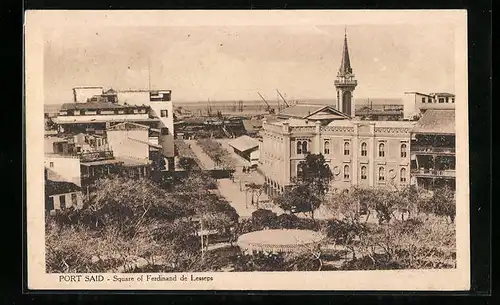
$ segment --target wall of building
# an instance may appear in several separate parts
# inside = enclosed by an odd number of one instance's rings
[[[72,207],[76,209],[80,209],[83,208],[83,196],[82,192],[78,191],[78,192],[67,193],[48,196],[49,200],[52,200],[53,205],[53,209],[47,208],[48,211],[61,210],[61,196],[65,198],[65,207],[68,208]],[[76,195],[75,201],[73,200],[72,195]]]
[[[427,104],[428,100],[432,98],[431,97],[427,95],[421,94],[414,92],[411,93],[405,93],[403,100],[404,107],[403,114],[403,118],[406,119],[412,119],[416,114],[417,116],[420,112],[420,106],[425,104],[421,102],[423,98]]]
[[[81,182],[80,161],[79,157],[66,156],[54,155],[45,155],[44,166],[49,169],[48,179],[56,181],[64,181],[71,182],[81,187]],[[50,172],[54,172],[56,176],[55,176]]]
[[[149,140],[148,129],[144,128],[145,129],[119,130],[107,130],[107,140],[110,148],[113,152],[114,157],[120,157],[131,158],[148,161],[149,159]]]
[[[261,153],[261,167],[266,177],[272,181],[285,186],[290,184],[292,179],[297,176],[298,166],[305,158],[305,154],[297,151],[297,144],[307,143],[307,151],[315,154],[320,153],[324,155],[325,159],[333,174],[332,188],[348,188],[353,185],[370,186],[408,185],[410,181],[410,132],[414,122],[378,122],[361,122],[343,123],[339,126],[321,126],[317,123],[313,126],[282,126],[271,124],[264,124],[263,143]],[[382,142],[384,146],[384,155],[379,157],[379,146]],[[379,180],[379,170],[382,166],[384,173],[384,180]],[[361,152],[363,143],[366,143],[366,156]],[[366,167],[366,178],[362,179],[362,167]],[[401,172],[402,168],[405,179],[401,182]],[[282,142],[288,141],[289,145],[283,146]],[[402,155],[402,145],[406,145],[404,152]],[[325,141],[328,145],[328,150],[325,151]],[[347,148],[346,155],[343,149]]]
[[[159,138],[159,143],[163,148],[163,153],[166,157],[173,158],[174,156],[174,129],[173,108],[172,101],[155,101],[150,99],[150,91],[146,90],[141,91],[118,91],[118,100],[120,104],[126,103],[132,105],[148,105],[151,109],[153,116],[157,117],[160,121],[157,128],[167,128],[168,134],[165,131]],[[160,92],[169,90],[156,90]]]
[[[409,92],[405,94],[403,100],[404,104],[403,117],[405,119],[412,119],[414,116],[419,115],[422,109],[455,109],[455,96],[446,94],[448,95],[443,96],[437,95],[431,95],[423,94],[416,92]],[[442,102],[440,102],[440,98],[443,98]]]

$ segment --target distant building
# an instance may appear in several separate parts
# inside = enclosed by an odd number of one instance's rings
[[[411,158],[412,184],[425,189],[431,189],[445,185],[454,189],[456,176],[455,143],[455,111],[452,109],[430,109],[425,111],[413,130],[412,129],[411,152]]]
[[[89,99],[95,96],[98,96],[104,93],[103,92],[104,88],[100,86],[79,86],[81,87],[77,87],[73,88],[73,102],[76,103],[84,103],[88,102]]]
[[[417,92],[405,92],[404,103],[404,113],[403,117],[407,120],[417,119],[423,110],[428,109],[455,109],[455,95],[450,93],[429,93],[429,94]]]
[[[235,153],[239,155],[243,158],[250,162],[251,165],[257,165],[259,162],[259,155],[260,157],[259,149],[260,143],[258,140],[245,135],[232,140],[228,143],[233,149]]]
[[[118,90],[110,89],[105,91],[100,87],[79,87],[74,89],[74,102],[63,104],[57,117],[52,120],[58,126],[60,134],[77,134],[82,133],[104,135],[107,129],[117,124],[126,122],[144,125],[150,127],[148,141],[161,146],[161,153],[166,158],[169,170],[174,168],[174,117],[170,90]]]

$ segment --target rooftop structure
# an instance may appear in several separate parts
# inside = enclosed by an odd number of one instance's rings
[[[405,92],[404,105],[404,119],[410,120],[414,119],[418,119],[422,112],[427,109],[455,109],[455,95],[451,93],[432,93],[428,94],[419,92]]]

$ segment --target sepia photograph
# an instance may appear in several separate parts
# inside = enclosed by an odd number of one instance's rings
[[[32,288],[101,289],[304,289],[465,289],[469,286],[467,96],[466,12],[462,11],[178,11],[106,12],[78,11],[30,11],[26,18],[26,90],[28,193],[27,207],[28,249],[28,274]]]

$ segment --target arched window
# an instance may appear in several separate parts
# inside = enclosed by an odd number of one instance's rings
[[[364,141],[361,145],[361,156],[367,156],[367,143],[365,142]]]
[[[400,181],[402,182],[406,182],[406,168],[401,168],[400,173]]]
[[[305,154],[308,152],[308,143],[306,140],[302,142],[302,153]]]
[[[298,154],[302,154],[302,143],[301,141],[297,141],[296,148],[296,153]]]
[[[362,180],[366,180],[367,178],[367,170],[366,166],[362,166],[361,169],[361,178]]]
[[[329,154],[330,152],[330,143],[327,139],[325,142],[324,140],[324,154]]]
[[[344,142],[344,155],[349,155],[350,153],[350,143],[348,142]]]
[[[384,181],[385,179],[385,169],[382,167],[380,167],[379,170],[379,181]]]
[[[344,168],[344,179],[349,179],[350,175],[349,165],[345,165]]]
[[[379,146],[379,157],[384,157],[385,155],[385,147],[384,143],[380,143]]]
[[[407,146],[406,144],[402,144],[401,147],[401,158],[406,158],[407,156]]]

